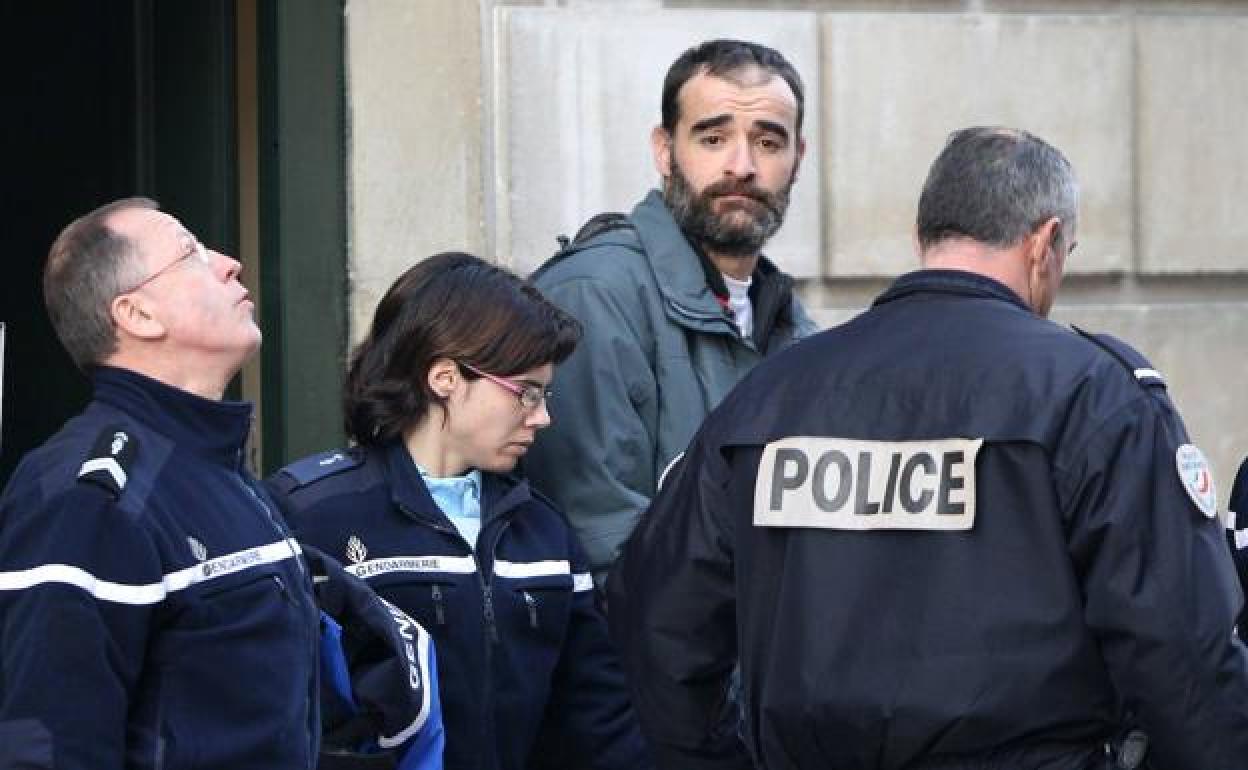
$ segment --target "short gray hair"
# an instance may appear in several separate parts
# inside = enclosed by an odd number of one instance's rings
[[[96,364],[117,350],[117,340],[110,307],[113,299],[127,287],[139,279],[141,270],[136,243],[107,226],[109,218],[117,212],[130,209],[159,209],[155,201],[141,197],[132,197],[106,204],[75,220],[62,230],[51,247],[43,275],[43,293],[48,315],[59,339],[80,370]]]
[[[917,219],[917,235],[922,250],[951,237],[966,237],[985,244],[1003,248],[1015,244],[1053,216],[1061,221],[1060,241],[1067,246],[1076,226],[1079,189],[1072,167],[1060,151],[1026,131],[1000,127],[973,127],[954,132],[932,165],[920,196]]]

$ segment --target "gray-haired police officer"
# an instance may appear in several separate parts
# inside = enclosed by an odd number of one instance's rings
[[[902,277],[859,318],[798,345],[757,368],[710,418],[667,480],[608,583],[613,631],[621,644],[642,723],[667,768],[1089,768],[1142,766],[1144,748],[1155,767],[1218,770],[1243,767],[1248,755],[1248,653],[1231,632],[1242,598],[1216,511],[1208,463],[1186,434],[1159,373],[1121,341],[1071,331],[1046,320],[1074,241],[1078,190],[1068,161],[1053,147],[1022,131],[977,127],[955,133],[933,165],[919,203],[918,234],[923,269]],[[739,730],[723,709],[734,665],[740,664],[742,714]]]
[[[52,247],[44,277],[44,296],[57,334],[77,364],[91,375],[95,391],[87,409],[21,462],[0,500],[0,766],[76,770],[213,767],[235,770],[306,770],[314,765],[318,740],[317,680],[318,611],[299,548],[242,462],[251,420],[250,404],[221,400],[226,385],[261,342],[238,261],[204,247],[180,222],[146,199],[127,199],[99,208],[66,227]]]

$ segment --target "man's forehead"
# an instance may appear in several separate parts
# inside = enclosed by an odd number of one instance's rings
[[[689,123],[719,112],[744,112],[792,122],[796,121],[797,101],[793,90],[785,80],[774,73],[756,66],[752,66],[722,74],[713,74],[703,71],[688,80],[678,93],[681,121]]]
[[[111,214],[107,221],[108,227],[138,243],[147,243],[154,239],[169,239],[182,240],[193,237],[176,218],[160,210],[140,207],[121,209]]]
[[[750,65],[727,72],[714,74],[705,69],[698,73],[710,77],[725,80],[741,88],[758,87],[763,86],[778,77],[774,72],[765,69],[756,65]]]

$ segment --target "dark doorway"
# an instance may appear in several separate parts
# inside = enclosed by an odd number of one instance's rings
[[[42,0],[36,3],[4,3],[0,15],[6,35],[9,80],[16,82],[6,110],[7,161],[4,176],[4,280],[0,282],[0,318],[7,326],[2,422],[0,429],[0,484],[6,482],[21,455],[49,437],[65,419],[81,409],[89,395],[88,382],[62,351],[44,313],[40,286],[43,261],[54,235],[71,219],[109,200],[134,194],[152,196],[206,242],[228,253],[238,253],[238,181],[235,103],[236,22],[234,0],[193,2]]]

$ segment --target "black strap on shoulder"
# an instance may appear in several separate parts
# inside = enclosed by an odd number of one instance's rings
[[[582,245],[586,242],[602,234],[615,230],[627,228],[633,228],[633,224],[626,214],[619,212],[603,212],[593,216],[582,225],[570,241],[566,235],[559,235],[556,239],[560,246],[561,252],[573,247]]]
[[[603,212],[593,216],[583,224],[571,239],[562,234],[555,237],[559,245],[559,250],[531,274],[530,281],[555,264],[569,256],[580,251],[592,241],[602,235],[619,230],[634,230],[635,226],[626,214],[619,212]]]

